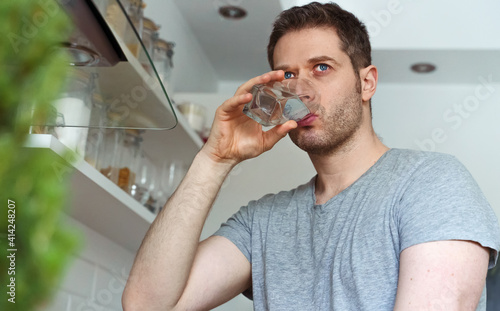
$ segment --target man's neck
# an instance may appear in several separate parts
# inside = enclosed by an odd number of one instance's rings
[[[333,153],[328,155],[309,155],[318,175],[316,179],[315,193],[316,199],[316,204],[324,204],[331,198],[338,194],[348,187],[363,175],[369,168],[375,164],[378,160],[389,148],[383,144],[372,130],[369,134],[358,137],[349,142]]]

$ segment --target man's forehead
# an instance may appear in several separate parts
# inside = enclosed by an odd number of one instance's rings
[[[279,39],[275,47],[273,55],[274,65],[275,70],[291,66],[294,62],[309,63],[320,61],[329,61],[339,65],[349,59],[348,55],[342,50],[342,43],[335,30],[331,28],[322,27],[320,28],[308,28],[300,30],[291,31],[287,33]]]

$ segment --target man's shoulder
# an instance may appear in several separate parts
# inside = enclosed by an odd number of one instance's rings
[[[404,149],[395,151],[399,154],[397,162],[392,163],[393,167],[401,166],[400,170],[395,168],[391,171],[394,178],[404,182],[408,187],[402,187],[407,190],[411,189],[420,191],[422,187],[432,189],[433,191],[442,192],[446,189],[464,189],[464,187],[468,189],[476,189],[480,191],[474,178],[470,172],[462,162],[458,158],[453,155],[444,153]]]
[[[411,149],[393,148],[389,150],[394,157],[398,157],[402,159],[406,159],[414,161],[445,161],[456,160],[455,156],[450,154],[432,151],[426,151]]]
[[[408,167],[412,167],[417,170],[428,169],[432,167],[439,167],[443,168],[453,166],[462,166],[459,160],[453,155],[445,153],[431,151],[427,151],[408,149],[400,149],[394,148],[390,150],[390,155],[387,161],[392,162],[391,165],[399,165]]]

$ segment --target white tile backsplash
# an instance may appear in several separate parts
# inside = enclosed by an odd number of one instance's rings
[[[74,219],[68,217],[69,224],[81,232],[85,238],[84,245],[72,261],[63,279],[61,287],[53,299],[42,311],[122,311],[121,298],[135,255],[131,252]],[[240,294],[235,299],[213,310],[223,311],[227,310],[234,311],[252,310],[252,303]]]
[[[119,273],[112,271],[108,271],[102,268],[98,267],[96,275],[96,285],[95,296],[96,302],[103,306],[118,310],[121,308],[121,296],[123,292],[126,282],[126,278],[122,277]]]
[[[70,297],[70,306],[68,310],[75,311],[109,311],[122,310],[121,307],[118,309],[113,309],[106,306],[99,305],[98,302],[91,298],[85,298],[74,295]]]
[[[81,232],[85,239],[83,246],[71,261],[70,266],[64,276],[59,290],[51,302],[42,311],[121,311],[121,297],[135,254],[117,244],[81,223],[67,216],[68,223]]]
[[[44,309],[44,311],[61,311],[70,310],[70,294],[63,290],[60,290],[47,305]]]
[[[110,270],[113,270],[125,268],[127,275],[132,265],[135,256],[133,253],[93,230],[73,219],[69,218],[68,220],[71,225],[77,228],[85,234],[85,244],[82,251],[80,252],[79,256],[89,261],[98,263],[102,266]]]
[[[73,258],[71,264],[71,268],[67,271],[62,284],[62,288],[71,294],[75,294],[84,297],[91,297],[93,292],[96,265],[93,263],[80,258]]]

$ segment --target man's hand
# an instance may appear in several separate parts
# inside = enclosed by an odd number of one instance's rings
[[[243,106],[252,100],[252,96],[250,92],[253,85],[258,84],[267,83],[271,81],[280,81],[284,79],[284,72],[280,70],[270,72],[252,79],[240,86],[233,97],[225,101],[217,110],[211,132],[209,138],[202,151],[206,153],[211,159],[217,162],[227,162],[235,165],[243,160],[257,156],[270,149],[291,130],[297,127],[296,121],[289,121],[284,124],[275,127],[267,131],[262,131],[262,126],[255,121],[251,119],[242,112]]]

